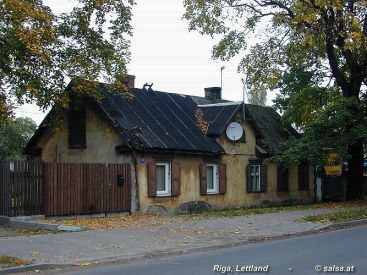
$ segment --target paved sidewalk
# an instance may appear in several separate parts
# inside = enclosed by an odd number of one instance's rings
[[[121,259],[147,255],[160,252],[165,253],[180,250],[189,250],[195,248],[229,244],[235,242],[250,240],[254,238],[273,237],[321,229],[326,225],[298,222],[297,219],[303,216],[344,211],[348,209],[311,209],[306,210],[283,212],[250,216],[246,217],[218,218],[181,223],[170,222],[170,217],[167,223],[159,226],[151,227],[105,230],[91,230],[82,232],[0,238],[0,253],[32,261],[37,264],[86,264],[99,262],[111,259]]]

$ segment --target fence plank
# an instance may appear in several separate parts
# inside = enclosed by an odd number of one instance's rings
[[[10,174],[10,162],[4,163],[3,161],[0,166],[1,174],[0,196],[1,200],[0,210],[0,214],[13,215],[45,214],[47,216],[69,215],[99,213],[115,211],[130,211],[131,198],[130,181],[130,176],[131,168],[129,164],[90,164],[26,162],[14,162],[14,172]],[[117,183],[117,175],[123,175],[125,179],[124,185],[120,187]]]

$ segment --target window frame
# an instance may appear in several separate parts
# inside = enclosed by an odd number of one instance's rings
[[[250,175],[251,185],[250,192],[255,193],[262,192],[261,186],[262,182],[261,175],[261,164],[250,164]],[[254,189],[253,181],[253,177],[258,177],[259,181],[258,182],[257,189]],[[255,173],[252,172],[252,167],[258,167],[258,171],[256,174],[256,170],[255,168]]]
[[[172,181],[171,172],[171,163],[169,162],[157,162],[155,167],[156,171],[158,166],[164,166],[165,168],[165,184],[164,182],[165,190],[163,191],[158,191],[158,183],[156,178],[156,196],[159,197],[171,196],[171,185]],[[157,174],[157,172],[155,173]]]
[[[207,163],[206,166],[206,168],[211,167],[213,167],[213,189],[209,189],[208,186],[208,177],[206,177],[207,179],[206,186],[207,184],[206,193],[209,194],[219,194],[219,168],[217,163]],[[207,169],[206,169],[207,171],[209,170]]]

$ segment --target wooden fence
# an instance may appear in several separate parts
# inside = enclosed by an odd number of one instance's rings
[[[131,196],[130,195],[130,164],[93,164],[45,163],[45,216],[52,216],[86,214],[109,212],[115,212],[130,211]]]
[[[44,163],[40,161],[19,161],[15,162],[0,162],[0,215],[13,216],[44,214],[48,216],[73,215],[112,212],[130,211],[131,197],[131,191],[130,176],[131,168],[130,164],[124,164],[48,163]]]
[[[43,187],[43,163],[39,161],[14,161],[10,162],[0,162],[0,215],[13,216],[34,215],[43,214],[44,210]]]

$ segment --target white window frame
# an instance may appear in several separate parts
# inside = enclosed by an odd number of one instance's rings
[[[171,164],[167,162],[158,162],[157,164],[156,162],[156,167],[159,166],[164,166],[165,168],[165,190],[163,191],[158,191],[157,189],[156,194],[158,196],[170,196],[171,194]]]
[[[213,167],[213,189],[209,189],[207,186],[207,194],[219,194],[219,175],[218,164],[216,164],[210,163],[212,164],[207,164],[206,167]]]
[[[250,172],[251,188],[251,192],[260,192],[261,190],[261,165],[259,164],[251,164],[250,167]],[[258,183],[255,189],[254,190],[253,179],[254,177],[259,179]],[[256,172],[257,168],[253,169],[253,167],[258,167],[258,172]],[[252,171],[255,170],[255,172]]]

